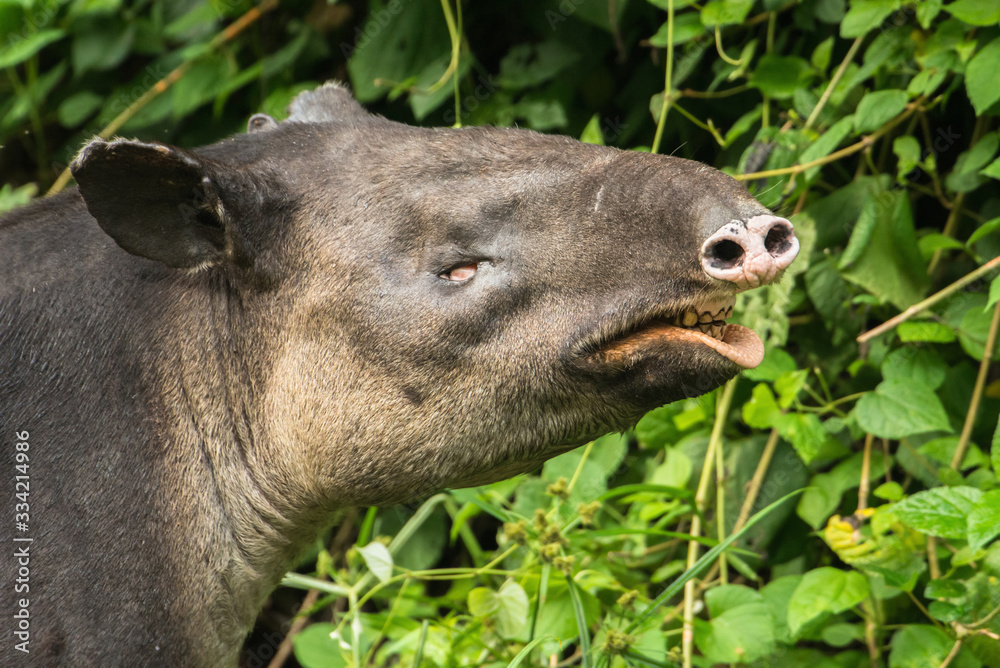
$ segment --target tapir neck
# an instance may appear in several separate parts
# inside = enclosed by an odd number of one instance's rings
[[[267,596],[304,546],[312,543],[328,518],[308,508],[304,490],[280,486],[304,479],[289,455],[265,441],[256,389],[265,386],[267,370],[265,352],[277,344],[281,332],[266,325],[271,318],[267,296],[241,294],[224,276],[209,274],[193,278],[188,303],[174,303],[170,310],[177,320],[168,330],[186,333],[164,344],[176,354],[177,363],[166,362],[159,368],[170,400],[165,409],[175,414],[166,423],[181,426],[172,436],[186,458],[172,471],[177,480],[176,494],[195,495],[196,512],[181,515],[197,518],[197,525],[178,537],[177,556],[191,571],[191,590],[203,599],[199,604],[214,612],[210,622],[217,637],[231,647],[239,647]]]

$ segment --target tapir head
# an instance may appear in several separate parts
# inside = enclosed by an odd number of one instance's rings
[[[737,181],[708,166],[682,159],[624,151],[521,130],[493,128],[430,129],[405,126],[365,113],[342,87],[327,85],[294,101],[289,119],[279,124],[262,114],[251,119],[248,133],[193,152],[143,142],[96,140],[82,150],[73,169],[89,211],[125,251],[166,264],[192,285],[224,294],[233,334],[227,349],[250,373],[240,402],[252,415],[255,446],[307,478],[306,487],[331,504],[386,504],[443,487],[484,483],[530,469],[547,458],[606,432],[628,427],[650,408],[709,391],[762,359],[763,346],[753,331],[727,322],[736,293],[776,280],[799,250],[791,224],[756,202]]]

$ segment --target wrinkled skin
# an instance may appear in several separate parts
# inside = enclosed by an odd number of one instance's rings
[[[703,243],[724,224],[769,213],[735,181],[708,167],[682,159],[628,152],[510,128],[420,129],[368,115],[340,88],[328,86],[298,99],[285,123],[255,116],[250,133],[192,152],[139,142],[94,140],[73,164],[80,188],[25,208],[0,221],[0,424],[3,471],[14,470],[12,432],[28,430],[31,444],[31,655],[16,653],[9,623],[0,634],[0,665],[232,665],[266,595],[291,563],[344,506],[403,502],[444,487],[482,484],[533,469],[546,459],[607,432],[628,427],[650,408],[711,390],[740,371],[738,365],[695,340],[652,334],[614,358],[600,355],[602,348],[654,317],[736,293],[736,285],[706,275],[699,254]],[[0,524],[1,551],[11,554],[12,526]],[[4,583],[13,579],[13,561],[0,559]],[[3,609],[14,610],[10,587],[4,587]]]

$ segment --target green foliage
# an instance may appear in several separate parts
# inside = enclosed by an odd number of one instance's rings
[[[375,112],[409,123],[518,125],[627,149],[650,150],[664,110],[659,149],[714,165],[744,179],[761,201],[794,222],[804,250],[780,284],[739,297],[736,318],[764,335],[767,359],[728,390],[655,409],[629,433],[607,436],[511,481],[436,496],[419,507],[369,511],[356,549],[315,557],[296,575],[288,585],[319,588],[326,621],[312,623],[294,638],[295,653],[302,666],[516,666],[568,661],[587,666],[669,665],[840,666],[956,666],[1000,666],[1000,424],[1000,384],[986,356],[1000,285],[982,266],[1000,254],[1000,8],[991,0],[707,0],[538,0],[450,5],[447,21],[441,0],[284,1],[240,33],[215,37],[251,8],[249,0],[0,0],[0,212],[22,205],[50,187],[84,140],[114,123],[119,134],[195,147],[241,130],[257,110],[281,117],[293,95],[333,76],[349,80],[357,97]],[[918,303],[905,321],[859,345],[857,336]],[[741,531],[740,537],[696,572],[688,560]],[[749,525],[745,517],[803,487],[802,494]],[[664,89],[667,44],[674,44],[669,92]],[[693,638],[682,643],[686,602]],[[155,88],[173,71],[172,86]]]

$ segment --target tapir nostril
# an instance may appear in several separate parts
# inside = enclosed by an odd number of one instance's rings
[[[792,224],[788,220],[769,214],[752,216],[744,222],[734,221],[721,227],[702,244],[701,263],[706,274],[716,279],[730,282],[741,289],[748,289],[773,282],[798,254],[799,246]]]
[[[713,265],[720,268],[734,265],[744,256],[745,252],[744,248],[736,242],[730,239],[723,239],[710,247],[706,255],[711,258]]]
[[[765,248],[770,255],[777,256],[786,252],[791,248],[792,244],[791,238],[793,234],[790,227],[782,224],[777,224],[768,231],[765,237],[764,242]]]

